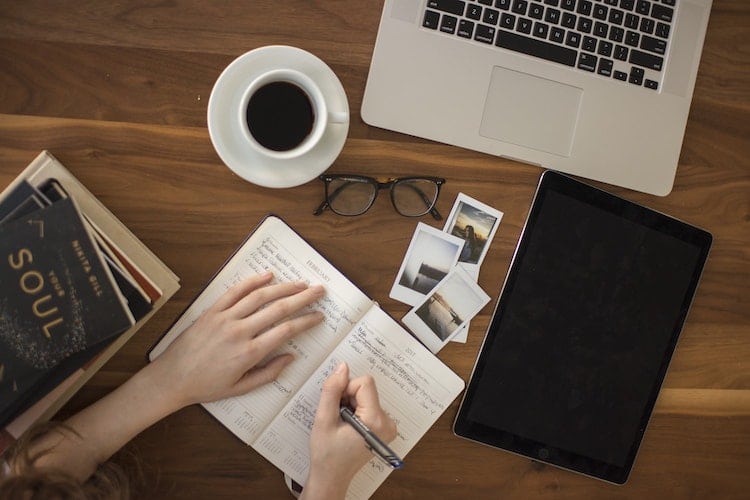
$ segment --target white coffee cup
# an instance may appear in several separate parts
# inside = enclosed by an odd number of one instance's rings
[[[325,97],[316,83],[308,75],[293,69],[274,69],[260,75],[253,80],[242,95],[236,118],[239,122],[239,128],[248,145],[259,155],[279,160],[296,158],[307,153],[319,144],[330,124],[347,124],[349,119],[348,111],[330,110]],[[284,120],[307,121],[299,117],[303,113],[299,110],[289,113],[281,113],[282,116],[269,116],[276,103],[280,111],[285,109],[286,103],[266,102],[255,103],[267,98],[269,86],[279,83],[291,84],[307,98],[312,114],[312,123],[308,133],[302,137],[298,129],[293,137],[277,137],[284,146],[272,147],[269,143],[269,135],[285,135],[287,130],[295,130],[299,124],[304,130],[308,124],[288,123]],[[257,112],[252,116],[247,109],[253,99],[254,109],[265,109],[265,114]],[[293,100],[298,105],[301,101],[292,94]],[[262,120],[274,122],[273,126],[267,123],[258,123]],[[287,92],[294,92],[290,87]],[[250,128],[254,128],[255,136]]]

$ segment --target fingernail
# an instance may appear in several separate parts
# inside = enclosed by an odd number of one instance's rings
[[[344,362],[340,362],[342,363],[339,363],[334,372],[334,374],[339,374],[343,373],[346,367],[346,363]]]
[[[318,295],[323,295],[325,292],[325,290],[323,286],[321,285],[315,285],[311,287],[310,287],[315,294]]]
[[[294,283],[295,286],[300,289],[304,289],[308,288],[309,284],[307,282],[303,281],[299,281]]]

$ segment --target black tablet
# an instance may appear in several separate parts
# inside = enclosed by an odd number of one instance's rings
[[[707,257],[712,237],[705,231],[549,170],[542,177],[454,425],[456,435],[621,485],[628,477]]]

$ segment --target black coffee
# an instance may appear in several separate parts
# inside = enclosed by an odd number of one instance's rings
[[[312,130],[315,117],[312,105],[305,91],[294,84],[287,82],[272,82],[261,87],[250,97],[246,112],[246,121],[250,132],[257,142],[268,149],[275,151],[288,151],[302,143]]]

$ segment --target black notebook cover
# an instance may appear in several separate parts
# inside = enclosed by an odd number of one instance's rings
[[[132,325],[133,320],[109,271],[105,266],[72,200],[67,199],[0,226],[0,325],[0,421],[8,408],[14,407],[25,391],[38,384],[42,377],[64,360],[75,354],[115,336]]]

